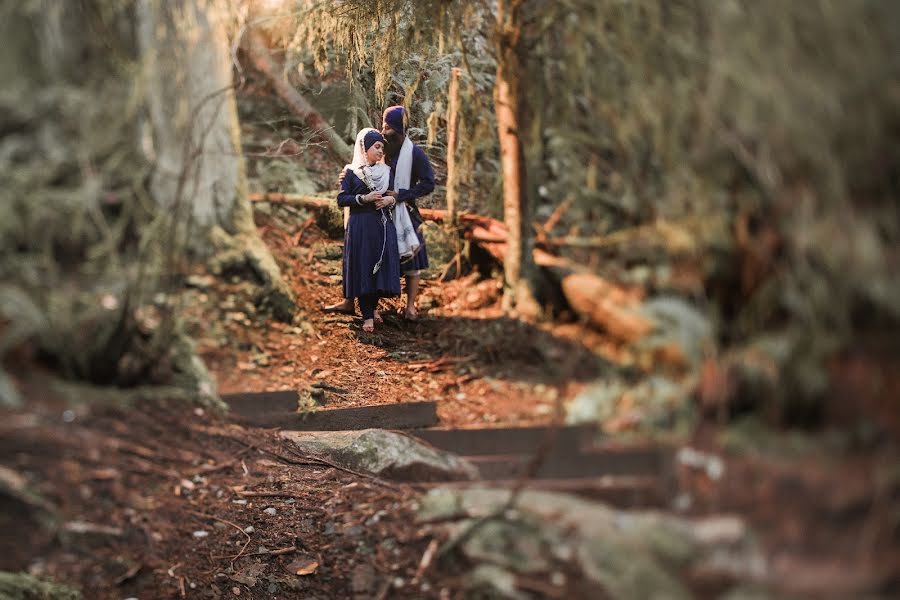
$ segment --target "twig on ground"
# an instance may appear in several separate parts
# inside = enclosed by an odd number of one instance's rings
[[[251,540],[251,536],[238,525],[231,521],[205,513],[188,509],[187,512],[203,518],[211,519],[231,526],[236,529],[247,538],[246,542],[237,555],[236,555],[230,559],[232,571],[234,563],[245,551]]]
[[[394,489],[398,489],[397,485],[370,474],[359,472],[349,468],[345,467],[323,458],[303,455],[295,451],[289,449],[287,450],[299,458],[307,460],[314,461],[338,470],[360,477],[368,479],[388,488]]]
[[[202,465],[190,471],[186,472],[185,477],[190,478],[196,475],[205,475],[234,466],[241,458],[245,454],[253,448],[247,447],[239,452],[233,459],[224,462],[217,465]]]
[[[115,584],[117,587],[120,586],[131,579],[134,578],[143,567],[143,564],[138,563],[132,567],[126,572],[115,580]]]
[[[244,497],[288,497],[307,498],[308,495],[293,491],[262,490],[264,491],[238,491],[237,494]]]
[[[412,581],[412,585],[417,585],[421,580],[427,570],[430,566],[437,551],[439,546],[439,541],[435,538],[430,541],[424,552],[415,575]]]

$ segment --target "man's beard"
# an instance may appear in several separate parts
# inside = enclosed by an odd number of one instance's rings
[[[404,141],[404,136],[400,136],[395,132],[393,132],[384,136],[386,141],[384,150],[385,154],[385,160],[389,161],[397,157]]]

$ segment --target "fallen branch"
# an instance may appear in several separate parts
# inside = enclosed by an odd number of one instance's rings
[[[279,97],[292,112],[303,120],[305,124],[321,136],[326,143],[329,150],[342,161],[351,155],[351,149],[322,116],[285,78],[278,74],[281,70],[276,67],[271,57],[264,41],[258,32],[250,31],[245,35],[243,47],[254,66],[266,79]]]

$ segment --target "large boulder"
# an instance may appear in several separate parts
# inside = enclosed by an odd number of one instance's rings
[[[410,481],[448,481],[471,480],[478,478],[478,471],[471,463],[451,453],[438,450],[412,437],[396,432],[378,429],[368,429],[355,431],[315,432],[301,432],[283,431],[280,435],[292,444],[299,453],[324,459],[351,470],[393,480]]]
[[[700,519],[688,519],[651,511],[623,511],[565,494],[528,490],[518,496],[512,510],[501,511],[509,498],[509,490],[482,488],[457,489],[439,488],[429,492],[421,499],[419,517],[423,522],[439,522],[456,536],[459,551],[476,564],[488,564],[512,574],[527,577],[549,572],[549,584],[556,587],[560,597],[589,594],[598,598],[598,590],[613,599],[714,597],[738,586],[763,583],[767,572],[765,560],[741,519],[725,516]],[[578,577],[565,576],[573,563],[578,570]]]

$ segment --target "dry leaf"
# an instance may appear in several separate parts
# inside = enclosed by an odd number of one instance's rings
[[[292,561],[287,567],[290,572],[297,575],[302,576],[313,574],[317,571],[319,564],[317,560],[310,558],[303,558]]]

